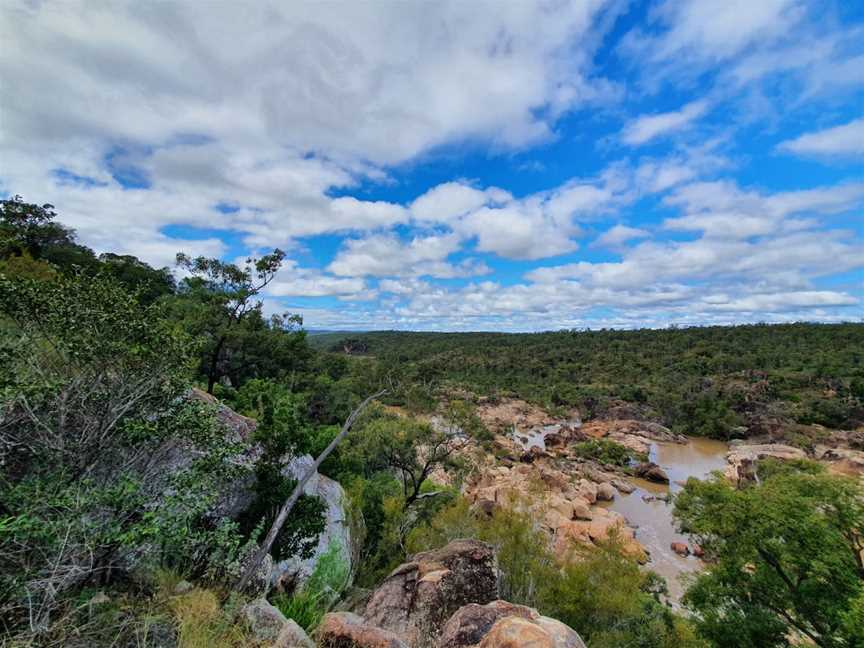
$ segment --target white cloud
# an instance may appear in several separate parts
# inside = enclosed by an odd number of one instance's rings
[[[864,156],[864,117],[842,125],[814,132],[804,134],[796,138],[782,142],[777,149],[795,154],[807,156]]]
[[[761,0],[757,3],[746,0],[664,0],[648,16],[659,29],[659,33],[646,31],[640,26],[628,33],[621,45],[622,50],[635,59],[665,64],[680,68],[703,62],[716,63],[730,58],[753,46],[770,43],[788,34],[799,22],[802,16],[800,0]]]
[[[602,247],[617,249],[621,247],[624,243],[637,239],[650,237],[650,233],[643,229],[631,227],[621,224],[617,224],[603,233],[602,235],[598,237],[592,245]]]
[[[679,131],[690,126],[693,121],[704,115],[708,108],[708,103],[702,99],[690,103],[675,111],[651,115],[645,115],[638,118],[626,125],[621,137],[623,142],[629,145],[640,146],[658,137]]]
[[[286,259],[273,281],[267,287],[266,294],[271,297],[303,296],[308,297],[335,296],[348,297],[364,293],[367,289],[366,282],[360,277],[336,277],[325,274],[313,269],[300,267],[294,259]]]
[[[347,239],[327,270],[337,275],[350,276],[402,277],[429,276],[440,278],[449,278],[471,276],[488,272],[488,268],[481,264],[469,261],[458,264],[451,263],[445,260],[460,249],[460,238],[454,234],[441,235],[417,236],[406,242],[391,234],[381,234],[359,239]]]

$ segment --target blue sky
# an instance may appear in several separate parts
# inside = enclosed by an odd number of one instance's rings
[[[583,0],[545,3],[3,3],[0,13],[0,191],[55,205],[62,219],[94,250],[132,253],[157,266],[171,265],[176,251],[235,259],[281,247],[289,256],[265,297],[266,310],[300,312],[309,328],[493,330],[663,326],[761,321],[861,321],[864,308],[864,3],[788,0]]]

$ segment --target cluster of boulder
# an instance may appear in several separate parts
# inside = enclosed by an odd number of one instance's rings
[[[315,638],[320,648],[521,648],[585,648],[585,644],[576,632],[561,622],[541,615],[535,609],[499,600],[499,578],[494,550],[489,545],[475,540],[457,540],[440,549],[417,554],[401,565],[373,592],[361,614],[353,612],[331,612],[325,616],[315,632]],[[306,634],[266,601],[260,600],[249,604],[244,611],[257,638],[271,642],[271,648],[311,648],[315,645]]]
[[[573,543],[588,544],[601,542],[614,534],[623,544],[624,550],[643,562],[647,561],[647,552],[635,538],[635,534],[621,514],[604,507],[601,503],[612,501],[616,496],[616,485],[623,491],[630,490],[624,481],[597,470],[569,473],[552,466],[547,460],[530,464],[522,463],[489,467],[467,482],[465,492],[468,499],[478,511],[489,514],[499,507],[528,510],[537,515],[538,522],[547,530],[556,553],[563,558],[572,550]]]

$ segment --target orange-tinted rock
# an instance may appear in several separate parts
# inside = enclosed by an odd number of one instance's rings
[[[316,634],[320,648],[408,648],[407,644],[394,633],[367,623],[357,615],[347,612],[337,612],[326,614],[316,630]]]

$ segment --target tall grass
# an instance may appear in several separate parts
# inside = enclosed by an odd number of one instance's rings
[[[292,619],[310,634],[317,627],[325,613],[331,609],[349,584],[350,570],[342,548],[338,543],[334,541],[320,557],[311,576],[300,590],[290,595],[284,594],[275,596],[272,601],[286,617]]]

